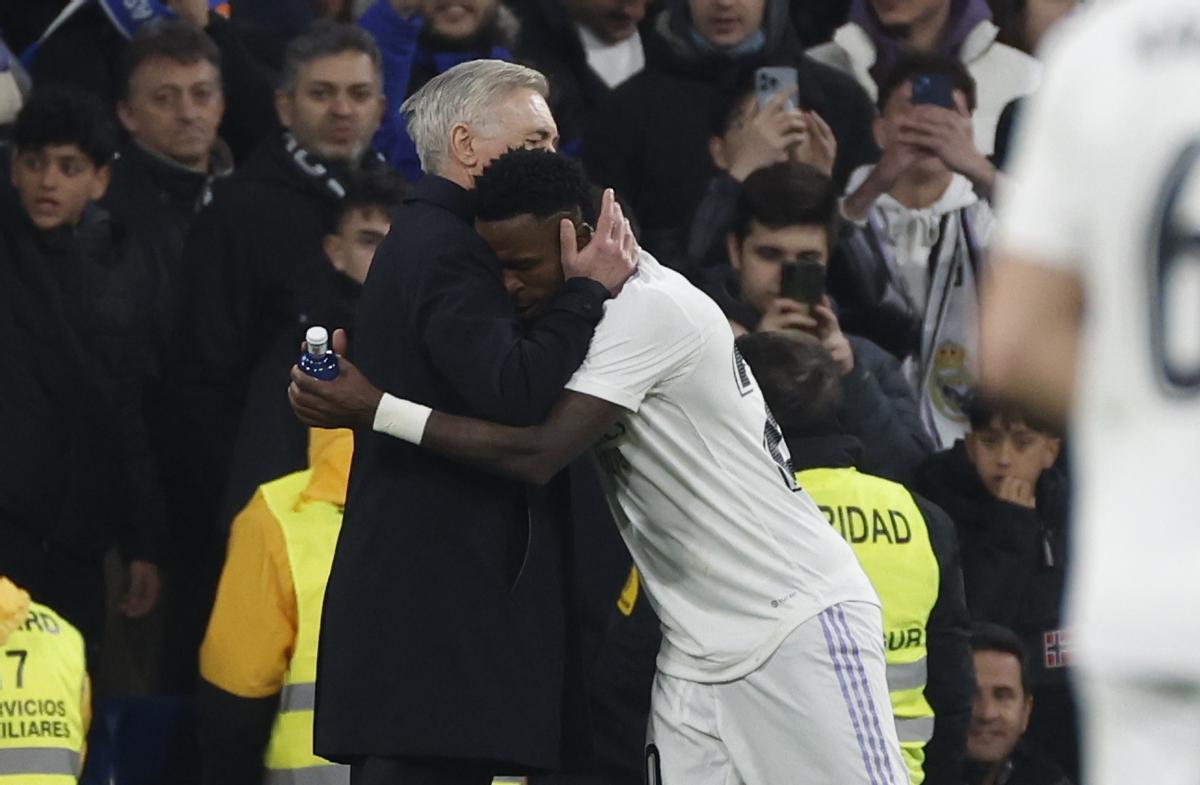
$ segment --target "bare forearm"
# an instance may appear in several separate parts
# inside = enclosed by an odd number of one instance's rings
[[[867,178],[854,192],[846,197],[842,203],[842,213],[846,219],[856,222],[860,222],[866,219],[871,209],[882,194],[887,191],[886,184],[875,169]]]
[[[981,330],[981,379],[984,389],[993,396],[1024,406],[1031,413],[1059,425],[1066,422],[1074,392],[1083,293],[1075,275],[1040,266],[1031,260],[1002,256],[996,260],[991,279],[985,289]]]
[[[475,419],[450,415],[435,411],[430,415],[420,446],[448,459],[508,478],[531,484],[544,484],[569,462],[571,456],[564,456],[561,448],[556,450],[549,444],[541,426],[518,428],[500,425]]]

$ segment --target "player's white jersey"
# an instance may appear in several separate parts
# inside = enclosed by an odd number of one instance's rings
[[[684,279],[643,252],[638,271],[616,298],[608,302],[584,363],[566,387],[619,405],[627,411],[596,447],[610,503],[623,536],[644,579],[647,595],[663,623],[664,640],[658,668],[671,675],[706,683],[736,679],[756,669],[796,626],[842,600],[879,603],[852,551],[791,477],[788,453],[749,368],[736,352],[730,325],[716,305]]]
[[[1078,663],[1113,674],[1200,676],[1200,348],[1200,4],[1194,0],[1141,0],[1101,6],[1067,25],[1048,50],[1046,80],[1024,117],[1010,189],[1001,205],[998,246],[1006,252],[1080,274],[1086,303],[1073,435],[1078,474],[1074,574],[1070,605],[1073,642]]]

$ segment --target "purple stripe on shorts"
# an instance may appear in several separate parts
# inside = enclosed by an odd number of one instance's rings
[[[854,661],[869,708],[873,732],[871,735],[882,754],[884,763],[881,767],[887,766],[884,778],[887,783],[894,783],[892,764],[893,758],[890,752],[880,723],[878,710],[872,695],[859,648],[853,637],[847,621],[844,609],[840,605],[833,608],[835,618],[839,621],[841,626],[850,642]],[[889,704],[889,717],[892,716]]]
[[[877,736],[877,726],[872,727],[869,714],[875,710],[869,693],[860,682],[855,673],[855,659],[859,653],[854,640],[848,629],[844,633],[838,623],[838,613],[841,607],[836,605],[829,609],[831,626],[838,642],[848,675],[850,690],[858,702],[858,710],[862,717],[867,748],[873,760],[881,783],[890,783],[891,779],[889,775],[886,749]]]
[[[831,612],[827,609],[819,614],[822,628],[829,652],[839,684],[855,733],[865,769],[868,775],[871,785],[881,785],[874,769],[866,740],[863,734],[863,730],[848,687],[843,665],[838,658],[838,653],[833,641],[831,630],[835,628]]]

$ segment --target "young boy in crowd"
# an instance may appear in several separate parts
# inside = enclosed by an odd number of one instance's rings
[[[864,447],[862,470],[901,482],[909,482],[917,466],[933,451],[921,424],[916,402],[895,358],[867,339],[844,334],[832,302],[825,295],[813,304],[800,303],[783,293],[784,269],[805,264],[827,267],[837,221],[837,190],[831,178],[808,165],[779,163],[757,170],[746,178],[736,203],[726,244],[731,266],[709,268],[701,288],[717,302],[737,333],[797,329],[818,337],[838,362],[842,375],[843,399],[837,415],[846,432],[860,438]]]
[[[958,527],[968,608],[974,620],[999,624],[1015,631],[1034,655],[1032,689],[1036,700],[1030,735],[1070,773],[1076,772],[1075,717],[1065,672],[1070,660],[1070,637],[1061,625],[1064,579],[1066,570],[1068,485],[1064,471],[1058,465],[1061,440],[1053,433],[1012,410],[991,408],[975,399],[968,406],[970,430],[954,447],[931,458],[918,472],[916,489],[951,515]]]
[[[899,346],[888,346],[907,359],[906,372],[920,401],[922,420],[933,439],[944,449],[964,434],[967,420],[964,405],[975,378],[975,351],[978,310],[977,281],[994,220],[986,199],[994,184],[995,170],[974,145],[970,116],[975,106],[975,82],[961,62],[950,58],[916,57],[903,61],[881,82],[874,132],[883,153],[878,165],[860,168],[851,177],[841,211],[856,227],[846,242],[846,267],[870,296],[857,305],[869,311],[861,315],[866,323],[894,325],[899,311]]]
[[[103,625],[104,552],[118,542],[128,565],[127,591],[118,606],[127,617],[145,616],[157,602],[156,546],[163,521],[162,499],[140,405],[151,331],[152,293],[144,255],[136,241],[94,204],[106,191],[117,136],[110,120],[95,98],[73,93],[42,89],[22,109],[15,124],[11,179],[14,191],[0,197],[0,325],[13,354],[6,363],[0,405],[0,569],[75,623],[91,646],[99,643]]]

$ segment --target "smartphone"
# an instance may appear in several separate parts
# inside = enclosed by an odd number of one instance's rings
[[[791,94],[785,103],[785,109],[796,110],[800,107],[796,90],[798,83],[798,70],[793,67],[760,67],[755,72],[755,91],[758,107],[762,108],[774,98],[785,91]]]
[[[826,267],[816,260],[785,263],[781,271],[781,296],[801,303],[811,307],[821,301],[824,292],[826,277]]]
[[[945,74],[922,74],[911,78],[913,105],[924,104],[931,104],[950,109],[956,108],[953,96],[953,86],[950,76]]]

